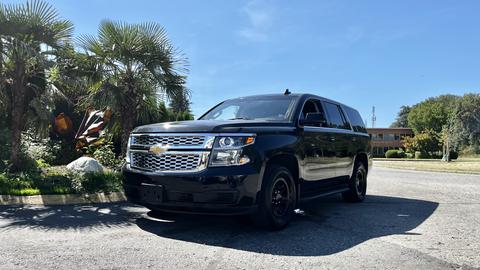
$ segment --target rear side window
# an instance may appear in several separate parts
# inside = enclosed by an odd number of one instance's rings
[[[357,110],[348,107],[344,107],[346,113],[348,117],[355,132],[367,133],[364,122],[361,116]]]
[[[328,127],[333,128],[346,129],[350,129],[350,126],[343,115],[343,114],[339,106],[335,104],[327,102],[324,103],[325,106],[325,110],[327,114],[328,118]]]

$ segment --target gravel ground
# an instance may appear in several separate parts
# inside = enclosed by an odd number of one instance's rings
[[[147,209],[124,203],[87,206],[31,207],[0,207],[0,269],[130,269],[134,268],[177,269],[404,269],[474,269],[480,267],[480,176],[410,171],[381,168],[374,168],[369,177],[369,198],[362,204],[345,204],[338,195],[312,202],[285,230],[277,232],[267,232],[256,229],[242,218],[191,216],[180,216],[150,217]]]

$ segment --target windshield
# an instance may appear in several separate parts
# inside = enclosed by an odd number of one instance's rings
[[[296,97],[288,96],[282,96],[280,97],[265,97],[242,99],[237,99],[225,101],[203,116],[198,120],[256,120],[279,121],[285,121],[289,120],[291,114],[295,103]]]

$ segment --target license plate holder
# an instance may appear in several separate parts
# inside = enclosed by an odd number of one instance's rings
[[[155,204],[162,203],[163,201],[163,186],[159,185],[143,183],[141,184],[140,193],[141,197],[143,201],[148,203]]]

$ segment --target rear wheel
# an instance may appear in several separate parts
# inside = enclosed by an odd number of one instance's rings
[[[263,180],[262,189],[260,193],[258,205],[259,208],[258,213],[255,214],[254,219],[256,223],[267,229],[276,230],[284,228],[290,222],[294,215],[294,211],[296,202],[296,189],[293,177],[287,168],[276,165],[271,165],[267,170]]]
[[[349,181],[349,190],[341,194],[345,200],[349,202],[361,202],[365,199],[366,195],[367,181],[367,172],[365,166],[362,162],[356,162],[354,168],[353,174]]]

